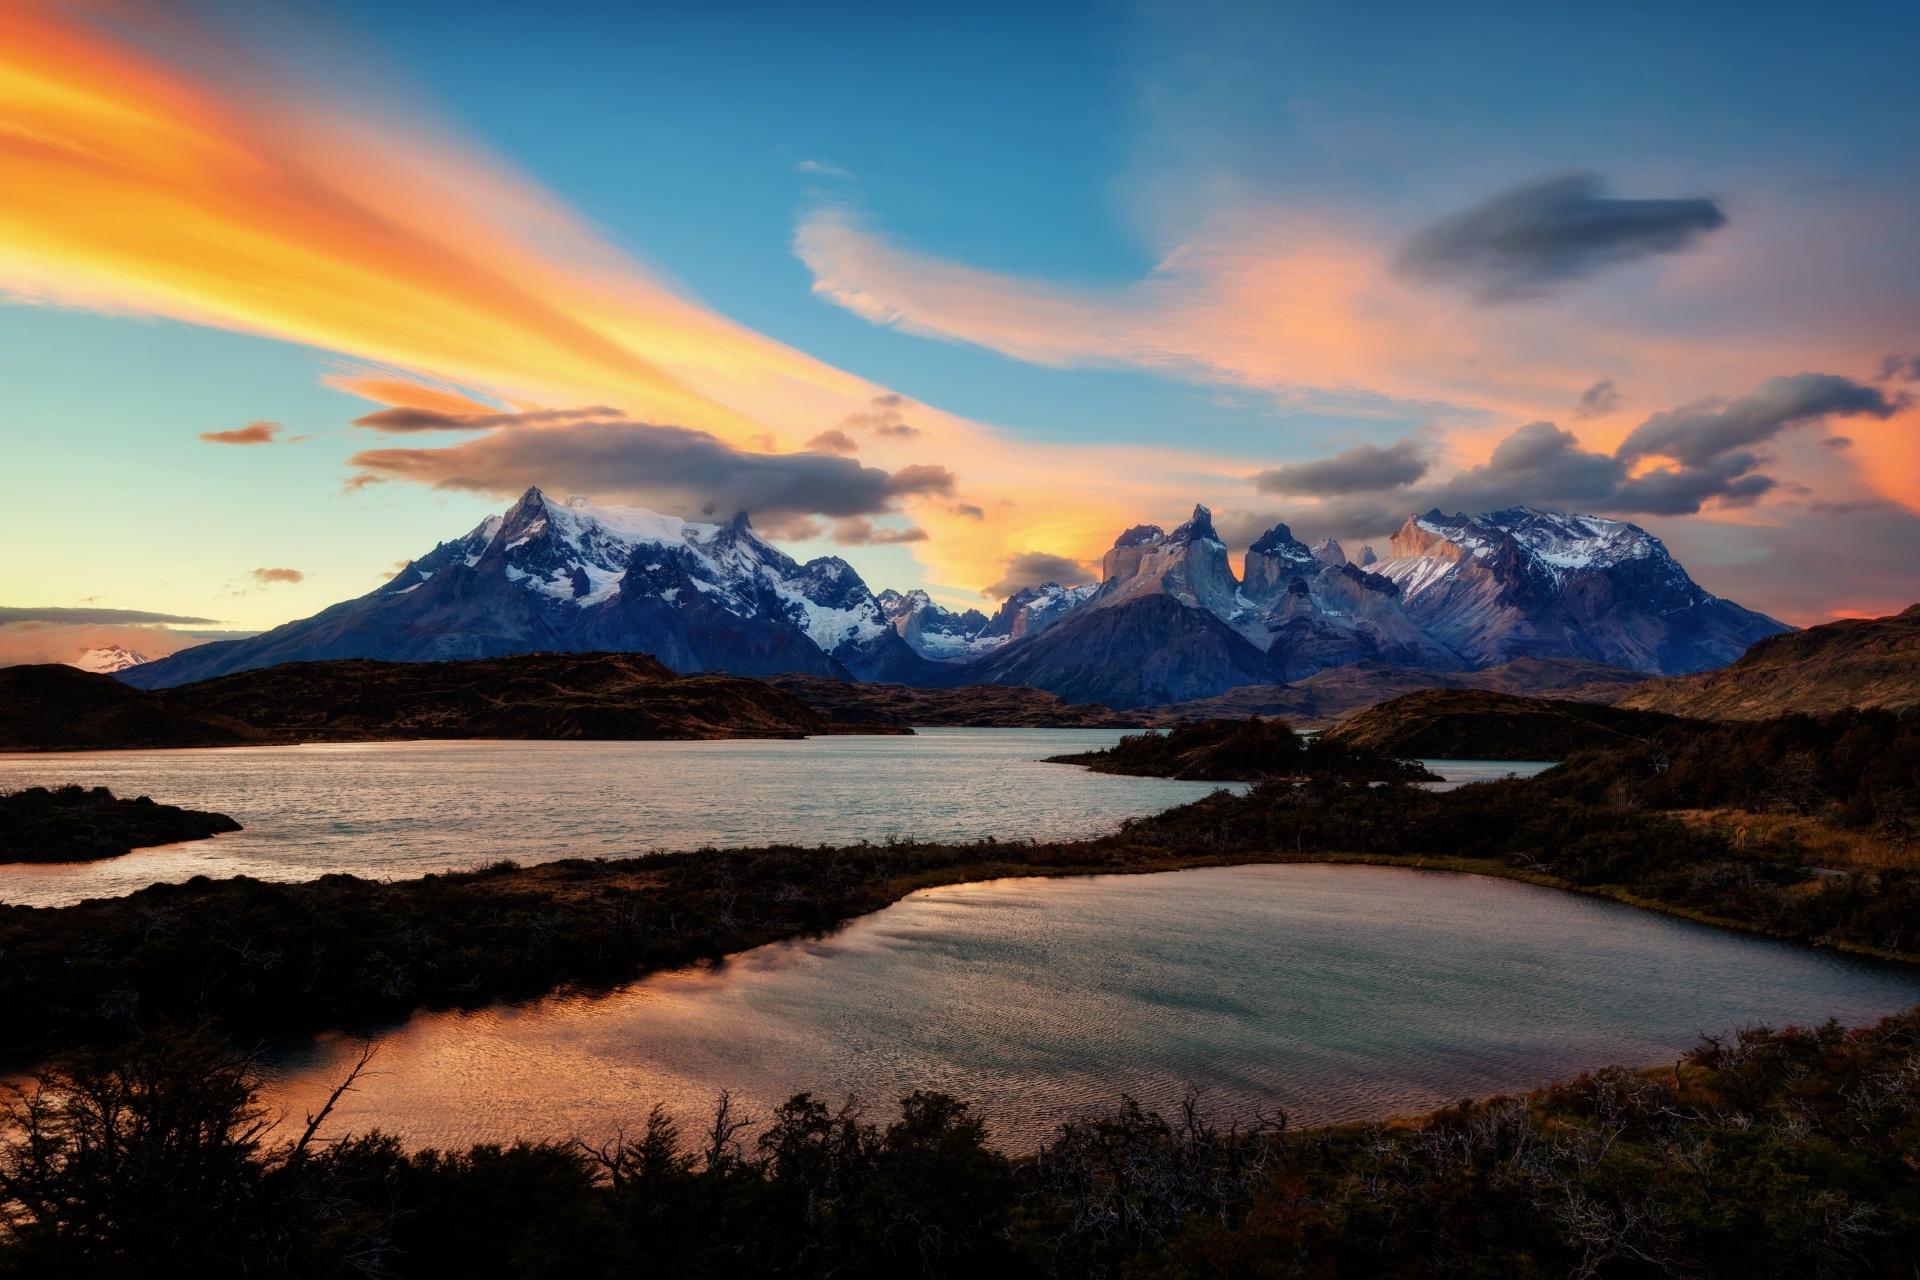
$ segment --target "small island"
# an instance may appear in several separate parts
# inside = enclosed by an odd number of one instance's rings
[[[1298,735],[1286,721],[1253,717],[1243,719],[1209,719],[1163,732],[1152,731],[1125,736],[1111,749],[1049,757],[1045,762],[1081,765],[1095,772],[1196,781],[1249,782],[1314,775],[1357,781],[1407,782],[1440,780],[1437,776],[1415,762],[1390,758],[1367,749]]]
[[[130,799],[116,798],[108,788],[71,785],[56,788],[34,787],[0,795],[0,863],[44,863],[85,861],[121,856],[133,849],[206,838],[216,834],[242,830],[241,825],[229,816],[159,804],[145,796]]]

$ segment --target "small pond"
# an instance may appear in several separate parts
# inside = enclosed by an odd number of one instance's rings
[[[383,1128],[422,1145],[529,1136],[602,1137],[659,1102],[693,1119],[725,1088],[762,1114],[795,1091],[859,1095],[885,1108],[912,1088],[942,1088],[979,1104],[1003,1142],[1033,1145],[1062,1117],[1113,1103],[1123,1091],[1162,1107],[1194,1088],[1225,1116],[1281,1106],[1302,1124],[1407,1114],[1616,1062],[1639,1066],[1671,1062],[1701,1036],[1756,1022],[1865,1021],[1920,1002],[1920,975],[1678,920],[1605,901],[1493,878],[1360,866],[1303,865],[1224,868],[1133,876],[1007,880],[922,891],[827,938],[765,946],[715,966],[655,975],[612,994],[422,1015],[382,1034],[373,1072],[340,1108],[338,1128]],[[343,1039],[284,1054],[274,1099],[299,1114],[316,1105],[353,1051]]]

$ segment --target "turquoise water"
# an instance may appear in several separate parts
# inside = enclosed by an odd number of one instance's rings
[[[341,1106],[338,1129],[383,1128],[416,1143],[453,1144],[521,1135],[601,1138],[658,1102],[692,1119],[725,1087],[762,1115],[794,1091],[858,1095],[882,1106],[916,1087],[942,1088],[978,1103],[1004,1142],[1032,1145],[1062,1117],[1113,1103],[1123,1090],[1163,1107],[1192,1087],[1225,1115],[1283,1106],[1301,1124],[1406,1114],[1615,1062],[1644,1066],[1671,1062],[1701,1035],[1755,1022],[1864,1021],[1920,1002],[1920,976],[1644,912],[1614,903],[1497,879],[1375,867],[1257,866],[1132,876],[1002,881],[924,891],[824,939],[764,946],[719,966],[656,975],[613,994],[421,1016],[381,1036],[374,1072]],[[274,1100],[299,1115],[316,1106],[352,1049],[333,1041],[286,1056]]]
[[[1111,746],[1121,730],[925,729],[915,735],[708,742],[407,742],[0,756],[0,790],[73,782],[229,814],[245,826],[242,832],[87,864],[0,867],[0,901],[45,905],[123,894],[158,881],[239,875],[298,881],[331,872],[397,879],[510,858],[527,863],[582,856],[625,856],[660,849],[879,841],[891,836],[939,840],[1066,838],[1104,833],[1124,820],[1206,796],[1216,784],[1112,776],[1040,761],[1047,756]]]

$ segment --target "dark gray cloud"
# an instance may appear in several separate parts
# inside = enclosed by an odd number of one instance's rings
[[[1803,373],[1769,379],[1751,392],[1735,400],[1709,399],[1652,415],[1629,435],[1620,447],[1620,456],[1630,460],[1652,455],[1670,457],[1688,466],[1699,466],[1728,451],[1762,443],[1786,429],[1827,416],[1867,415],[1885,419],[1900,407],[1881,390],[1838,375]]]
[[[489,430],[519,426],[534,426],[589,420],[623,420],[626,416],[619,410],[604,406],[590,406],[578,408],[475,414],[453,414],[432,410],[408,407],[397,407],[375,412],[353,420],[353,425],[386,433]]]
[[[951,496],[956,479],[945,467],[919,463],[890,473],[849,459],[818,453],[767,454],[738,451],[709,433],[677,427],[618,420],[565,422],[539,427],[513,426],[442,448],[392,448],[361,451],[348,461],[367,475],[423,483],[442,488],[511,496],[534,484],[556,492],[579,492],[633,501],[657,510],[693,517],[727,516],[740,511],[772,517],[811,514],[839,518],[885,513],[896,499],[907,496]]]
[[[210,624],[219,621],[207,618],[112,608],[66,608],[0,607],[0,625],[24,622],[40,622],[73,625],[151,624]]]
[[[1889,355],[1883,359],[1878,380],[1883,382],[1896,380],[1907,381],[1920,381],[1920,355],[1908,357]]]
[[[1397,265],[1405,275],[1428,282],[1469,284],[1482,301],[1500,301],[1548,293],[1559,284],[1643,257],[1686,250],[1705,234],[1725,225],[1728,219],[1718,203],[1710,198],[1620,199],[1605,195],[1605,181],[1596,173],[1574,172],[1549,175],[1511,188],[1474,207],[1431,224],[1411,238],[1398,256]]]
[[[1385,448],[1363,443],[1325,459],[1264,470],[1249,478],[1259,492],[1284,495],[1344,494],[1370,492],[1412,484],[1424,477],[1430,465],[1412,440],[1403,440]]]
[[[836,544],[849,546],[892,545],[927,541],[929,536],[924,529],[914,526],[903,529],[890,529],[876,526],[869,520],[861,516],[836,522],[833,532],[833,540]]]
[[[277,435],[284,430],[283,425],[277,422],[263,420],[250,423],[241,428],[225,431],[212,431],[199,433],[199,439],[206,442],[230,445],[253,445],[273,443]]]
[[[948,508],[949,512],[954,515],[983,521],[985,514],[983,509],[977,505],[965,503],[960,503]]]
[[[1582,449],[1573,434],[1543,420],[1519,427],[1497,445],[1487,462],[1464,470],[1431,489],[1435,504],[1450,510],[1483,510],[1522,503],[1539,506],[1591,506],[1612,498],[1625,478],[1625,465],[1611,456]]]
[[[1610,412],[1619,405],[1621,397],[1614,380],[1610,378],[1595,383],[1582,392],[1574,411],[1574,417],[1582,419],[1600,417]]]
[[[1027,587],[1055,581],[1064,585],[1077,585],[1092,581],[1096,575],[1083,563],[1066,557],[1039,551],[1028,551],[1009,558],[1006,572],[1000,580],[981,590],[982,597],[1003,598]]]
[[[1293,520],[1340,537],[1370,534],[1398,523],[1410,511],[1430,508],[1471,513],[1519,505],[1625,515],[1690,515],[1709,503],[1730,507],[1747,506],[1782,485],[1759,469],[1767,460],[1757,449],[1784,432],[1837,417],[1863,415],[1884,418],[1899,410],[1901,403],[1873,387],[1837,375],[1801,374],[1771,379],[1739,399],[1705,401],[1649,416],[1613,454],[1583,449],[1574,434],[1544,420],[1519,427],[1498,444],[1487,461],[1434,483],[1409,487],[1388,479],[1370,489],[1341,492]],[[1671,463],[1644,469],[1641,464],[1649,457],[1673,459]]]

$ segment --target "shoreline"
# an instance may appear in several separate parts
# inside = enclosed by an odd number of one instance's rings
[[[1109,862],[1064,864],[1000,859],[927,867],[869,883],[861,908],[812,927],[750,930],[732,946],[633,966],[620,973],[583,974],[544,982],[506,983],[472,999],[425,999],[400,1008],[348,1015],[307,1025],[261,1028],[263,1036],[287,1044],[306,1043],[327,1035],[401,1026],[415,1015],[525,1003],[572,994],[605,993],[658,974],[722,964],[765,946],[829,937],[924,890],[1008,880],[1047,880],[1108,875],[1153,875],[1212,868],[1272,865],[1364,866],[1501,879],[1613,902],[1648,912],[1784,944],[1905,969],[1920,967],[1920,955],[1882,950],[1843,941],[1798,939],[1750,923],[1721,917],[1634,894],[1618,886],[1582,886],[1554,876],[1485,859],[1443,856],[1402,856],[1324,851],[1141,857]],[[590,870],[629,880],[648,880],[645,864],[659,858],[692,858],[698,853],[671,853],[600,859],[569,859],[509,868],[503,865],[384,881],[335,876],[305,881],[263,881],[244,876],[205,882],[208,888],[243,885],[292,890],[312,889],[328,880],[350,880],[379,892],[403,891],[442,881],[553,879],[565,873]],[[120,897],[87,899],[64,907],[12,907],[0,903],[0,911],[62,912],[123,905],[144,895],[171,898],[195,886],[162,882]],[[0,1067],[16,1070],[49,1060],[70,1046],[0,1052]],[[562,884],[548,890],[551,905],[573,897]]]

